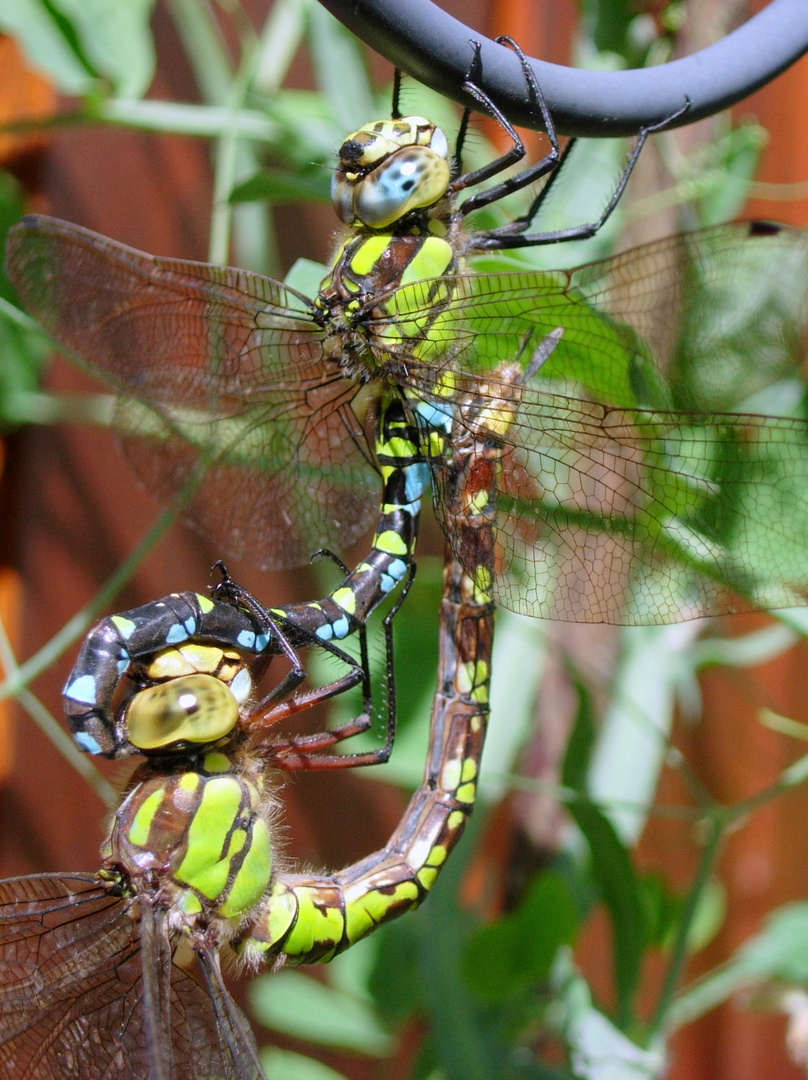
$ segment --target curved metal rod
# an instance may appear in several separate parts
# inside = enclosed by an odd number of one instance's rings
[[[808,3],[804,0],[771,0],[768,6],[722,40],[690,56],[650,68],[609,72],[581,70],[530,59],[558,130],[564,134],[602,137],[633,134],[677,112],[688,98],[692,105],[672,126],[685,125],[736,103],[779,74],[808,50]],[[479,105],[462,94],[460,87],[471,63],[470,39],[481,41],[481,70],[475,80],[515,125],[542,130],[541,116],[526,101],[524,77],[513,52],[463,25],[428,0],[319,0],[351,31],[410,75],[460,103],[479,110]]]

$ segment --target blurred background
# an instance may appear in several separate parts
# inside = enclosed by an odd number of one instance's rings
[[[675,1080],[792,1080],[805,1074],[808,1051],[808,867],[804,844],[808,654],[798,627],[761,614],[638,630],[551,624],[499,614],[493,708],[480,810],[425,908],[386,928],[325,969],[265,975],[240,991],[274,1080],[529,1076],[616,1078],[666,1075]],[[162,0],[80,5],[29,1],[0,16],[0,235],[24,209],[52,213],[154,254],[227,261],[283,277],[299,257],[327,262],[336,233],[327,191],[335,150],[348,130],[389,113],[392,66],[352,39],[314,0]],[[96,617],[184,589],[203,589],[218,551],[180,524],[144,543],[159,510],[134,481],[91,405],[99,387],[4,318],[0,327],[0,605],[3,675],[25,691],[0,703],[0,876],[96,868],[106,813],[128,770],[106,762],[100,776],[81,774],[62,755],[50,730],[84,625],[70,623],[93,602]],[[680,230],[739,217],[765,217],[802,226],[808,215],[808,61],[802,61],[732,111],[651,140],[609,229],[562,260],[570,266]],[[298,777],[283,786],[284,839],[289,855],[310,867],[339,868],[384,844],[423,768],[435,666],[442,540],[434,521],[426,521],[415,592],[397,620],[400,746],[384,770]],[[612,68],[656,63],[693,52],[728,32],[756,8],[736,0],[468,0],[440,5],[486,36],[508,33],[528,54],[557,63]],[[618,176],[627,144],[592,140],[570,176],[565,214],[588,221]],[[274,605],[318,597],[336,580],[326,567],[284,575],[258,572],[246,563],[229,566],[241,583]],[[459,110],[405,79],[403,107],[455,128]],[[502,136],[493,123],[477,117],[469,146],[474,160],[490,155]],[[579,786],[561,780],[570,733],[577,736]],[[595,822],[569,807],[604,807]],[[527,134],[529,154],[541,154],[542,136]],[[116,573],[121,586],[98,594]]]

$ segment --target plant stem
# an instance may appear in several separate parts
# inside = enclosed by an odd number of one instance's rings
[[[667,1015],[675,994],[687,959],[690,931],[697,909],[709,880],[716,861],[725,823],[724,816],[719,811],[709,818],[709,832],[700,863],[696,879],[691,889],[679,926],[671,958],[655,1012],[648,1035],[648,1044],[651,1045],[663,1036],[667,1021]]]
[[[219,142],[215,157],[214,183],[208,256],[210,262],[221,265],[228,262],[230,235],[233,207],[229,200],[242,153],[237,129],[233,126],[226,130]],[[234,117],[238,114],[251,85],[254,72],[260,54],[256,41],[245,45],[242,61],[230,88],[228,106]],[[249,163],[254,167],[253,155],[248,152]]]
[[[13,696],[18,696],[31,681],[54,663],[69,646],[84,634],[105,607],[109,605],[114,597],[133,574],[161,536],[176,518],[176,508],[172,507],[162,512],[132,552],[118,568],[111,574],[93,599],[78,612],[35,654],[19,666],[14,666],[0,686],[0,700]]]
[[[226,105],[232,77],[231,64],[217,24],[208,6],[198,0],[170,0],[169,9],[176,29],[181,39],[186,56],[193,70],[197,85],[207,104]]]
[[[2,419],[8,422],[48,425],[65,423],[109,427],[112,423],[116,397],[106,394],[57,394],[30,391],[9,394],[3,404]]]
[[[18,702],[31,716],[45,735],[67,762],[96,792],[107,807],[112,808],[118,803],[119,796],[117,791],[79,749],[50,712],[33,693],[24,688],[17,696]],[[17,661],[4,627],[0,620],[0,663],[8,676],[12,676],[19,671]]]

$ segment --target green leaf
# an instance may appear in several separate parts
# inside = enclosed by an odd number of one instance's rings
[[[610,916],[614,935],[615,979],[620,1023],[625,1026],[631,1018],[633,998],[637,989],[647,936],[645,916],[639,885],[628,850],[622,843],[613,825],[600,809],[584,802],[572,801],[567,808],[581,832],[589,848],[591,873]],[[576,723],[570,740],[569,767],[566,758],[562,771],[562,783],[585,794],[582,773],[588,759],[594,725],[588,694],[582,684],[577,683],[580,702]]]
[[[597,52],[609,52],[622,55],[628,51],[628,28],[636,13],[635,6],[630,0],[583,0],[582,6],[588,33]]]
[[[38,0],[5,0],[0,9],[0,29],[17,38],[24,48],[29,63],[52,80],[61,91],[67,94],[79,96],[92,92],[97,76],[81,52],[75,28]]]
[[[772,979],[777,979],[808,986],[808,902],[800,901],[782,907],[770,915],[762,931],[741,948],[736,959],[730,963],[746,973]]]
[[[29,328],[12,318],[15,312],[0,306],[0,428],[7,429],[23,421],[15,410],[15,402],[38,388],[42,372],[50,352],[50,346],[44,334],[35,328]],[[5,171],[0,170],[0,252],[4,250],[7,230],[22,215],[24,203],[22,191],[15,179]],[[16,302],[14,290],[4,273],[0,262],[0,300],[10,305]]]
[[[4,170],[0,170],[0,252],[5,250],[6,237],[9,229],[24,214],[25,206],[24,194],[20,185],[12,175]],[[12,303],[17,303],[16,295],[5,273],[3,263],[0,258],[0,297]]]
[[[256,1019],[265,1026],[295,1037],[376,1057],[386,1057],[394,1051],[395,1041],[381,1026],[372,1009],[366,1002],[335,990],[325,984],[298,972],[284,971],[259,977],[251,983],[249,997],[252,1012]]]
[[[321,169],[312,170],[308,172],[292,172],[282,169],[263,169],[234,187],[228,200],[233,203],[239,203],[262,200],[268,200],[274,203],[293,203],[307,201],[329,202],[330,198],[330,180],[328,174]]]
[[[20,39],[32,65],[46,74],[64,93],[79,96],[95,93],[99,79],[107,79],[120,97],[140,97],[148,88],[154,71],[154,53],[149,23],[154,0],[38,0],[4,0],[0,10],[0,28]]]
[[[715,171],[715,181],[708,186],[704,194],[698,201],[699,221],[703,227],[731,220],[739,215],[749,194],[749,183],[753,180],[760,158],[761,152],[768,140],[766,130],[750,119],[745,119],[736,127],[730,129],[711,146],[712,167]]]
[[[374,100],[363,52],[357,39],[330,14],[316,3],[309,7],[308,17],[310,50],[318,84],[331,108],[333,117],[343,131],[342,138],[374,118]]]
[[[28,331],[6,319],[0,310],[0,429],[7,430],[23,422],[17,403],[37,388],[50,351],[47,341],[37,331]]]
[[[661,627],[624,627],[620,629],[619,664],[611,679],[611,699],[601,719],[597,739],[587,771],[587,789],[593,800],[602,806],[624,844],[632,848],[642,834],[657,788],[659,775],[667,754],[676,700],[696,692],[692,658],[693,639],[698,631],[697,623],[689,623]]]
[[[329,270],[325,265],[306,258],[299,258],[294,263],[286,276],[284,283],[299,292],[311,298],[316,297],[323,279]]]
[[[550,871],[536,876],[516,909],[495,922],[483,927],[472,936],[465,948],[463,958],[464,977],[472,991],[483,1001],[502,1001],[547,978],[559,946],[572,944],[580,922],[577,910],[566,883],[558,874]]]
[[[369,984],[375,1004],[386,1021],[391,1024],[400,1024],[419,1011],[421,1004],[420,989],[417,966],[411,961],[418,949],[418,932],[422,923],[422,916],[406,917],[382,927],[372,936],[378,947],[376,960]],[[391,972],[396,972],[395,977],[391,979]]]
[[[775,981],[808,987],[808,902],[800,901],[782,907],[771,914],[760,932],[742,946],[729,962],[699,980],[676,998],[667,1018],[668,1030],[674,1030],[696,1019],[742,990],[762,982]]]
[[[645,915],[633,866],[629,855],[608,818],[596,807],[572,803],[568,808],[589,847],[592,875],[598,887],[611,919],[614,935],[615,961],[615,979],[618,1002],[618,1013],[621,1023],[627,1023],[631,1016],[633,999],[638,986],[641,965],[646,944]]]
[[[602,1013],[592,1007],[577,1019],[567,1032],[575,1076],[581,1080],[655,1080],[665,1072],[666,1058],[660,1050],[641,1047],[627,1037]]]
[[[577,791],[585,792],[588,772],[593,751],[596,744],[597,730],[589,696],[585,686],[572,675],[579,694],[579,705],[574,726],[569,738],[562,766],[561,783]]]
[[[267,1076],[275,1080],[346,1080],[343,1074],[339,1073],[317,1060],[291,1051],[274,1048],[269,1048],[261,1051],[261,1063]]]
[[[561,1025],[569,1047],[570,1057],[575,1076],[579,1080],[656,1080],[665,1073],[666,1058],[663,1051],[658,1047],[646,1048],[638,1046],[622,1032],[601,1012],[593,1006],[589,986],[574,966],[569,957],[562,954],[554,970],[553,978],[557,991]]]
[[[642,877],[639,882],[640,894],[645,913],[649,946],[655,946],[668,950],[673,946],[686,905],[686,898],[668,886],[660,874],[650,873]],[[696,952],[712,940],[722,923],[726,912],[725,894],[720,882],[712,880],[707,885],[701,895],[689,929],[687,945],[690,953]]]
[[[125,98],[139,98],[146,92],[153,78],[155,61],[153,42],[150,29],[150,20],[155,0],[116,0],[115,4],[107,0],[58,0],[58,5],[74,26],[83,50],[95,70],[110,81],[118,96]]]
[[[458,903],[459,886],[474,848],[473,844],[486,822],[479,809],[471,819],[461,843],[445,867],[430,896],[420,910],[402,920],[412,932],[414,945],[404,964],[416,969],[418,981],[416,1009],[429,1018],[429,1041],[418,1063],[415,1075],[421,1077],[437,1074],[452,1080],[498,1080],[511,1075],[509,1046],[502,1032],[496,1030],[480,1003],[466,991],[462,976],[462,957],[465,943],[476,925],[474,920]],[[389,971],[380,969],[377,977],[398,978]]]

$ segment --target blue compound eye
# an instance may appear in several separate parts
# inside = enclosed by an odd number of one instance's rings
[[[444,195],[449,182],[449,167],[447,161],[426,147],[414,146],[400,150],[355,186],[354,207],[356,219],[371,228],[382,228],[391,224],[413,210],[430,206]]]

